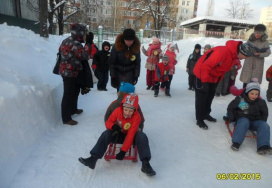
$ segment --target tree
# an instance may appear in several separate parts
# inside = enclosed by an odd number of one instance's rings
[[[160,30],[164,27],[170,27],[174,28],[177,23],[176,17],[177,15],[178,7],[177,5],[178,1],[176,0],[145,0],[141,1],[135,0],[130,0],[127,9],[131,8],[131,10],[138,10],[139,12],[139,16],[137,16],[137,19],[141,19],[141,21],[145,20],[146,18],[148,21],[148,17],[152,18],[150,19],[153,23],[151,24],[153,29],[156,30],[155,34],[158,38],[160,33],[159,30]],[[133,8],[136,7],[138,8]]]
[[[244,0],[229,0],[230,6],[231,7],[226,9],[227,13],[227,17],[231,18],[240,19],[247,19],[252,18],[252,15],[253,9],[250,9],[250,4],[245,2]]]
[[[48,14],[47,2],[42,0],[39,0],[39,11],[40,9],[39,13],[40,27],[40,36],[43,37],[48,38],[48,34],[47,21],[47,12]]]
[[[209,0],[207,6],[206,12],[206,16],[213,16],[214,12],[214,0]]]

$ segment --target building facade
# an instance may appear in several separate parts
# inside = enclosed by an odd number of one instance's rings
[[[260,16],[259,22],[265,25],[266,25],[267,29],[267,33],[269,38],[269,41],[272,42],[272,7],[270,6],[268,7],[262,8]]]

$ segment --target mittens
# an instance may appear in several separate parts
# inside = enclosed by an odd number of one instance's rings
[[[123,160],[123,159],[125,155],[127,153],[121,150],[120,151],[116,156],[116,159],[119,160]]]

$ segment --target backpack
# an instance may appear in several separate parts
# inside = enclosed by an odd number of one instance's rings
[[[54,67],[53,72],[54,74],[59,75],[59,73],[60,75],[59,70],[61,59],[60,50],[57,54],[56,63]]]

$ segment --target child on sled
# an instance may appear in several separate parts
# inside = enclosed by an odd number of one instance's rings
[[[270,128],[267,123],[268,113],[268,108],[265,101],[259,97],[260,93],[260,85],[257,81],[247,84],[245,89],[240,96],[237,96],[228,106],[227,111],[230,122],[236,122],[236,128],[233,135],[232,139],[232,143],[233,143],[231,147],[234,151],[238,151],[240,147],[244,140],[246,134],[249,129],[257,131],[257,153],[261,155],[268,154],[272,154],[272,150],[270,146]]]
[[[106,151],[108,146],[112,142],[123,143],[119,153],[115,155],[117,160],[123,160],[127,151],[130,149],[133,144],[137,146],[140,158],[142,162],[142,166],[141,171],[147,175],[150,176],[156,175],[156,172],[151,167],[149,162],[151,158],[151,154],[148,141],[146,134],[139,130],[139,126],[141,122],[141,117],[138,111],[138,95],[131,93],[125,96],[122,101],[119,107],[114,110],[106,121],[105,124],[107,130],[102,133],[97,142],[93,148],[90,152],[91,156],[88,158],[80,158],[78,159],[81,163],[90,168],[94,170],[97,160],[102,158]]]

